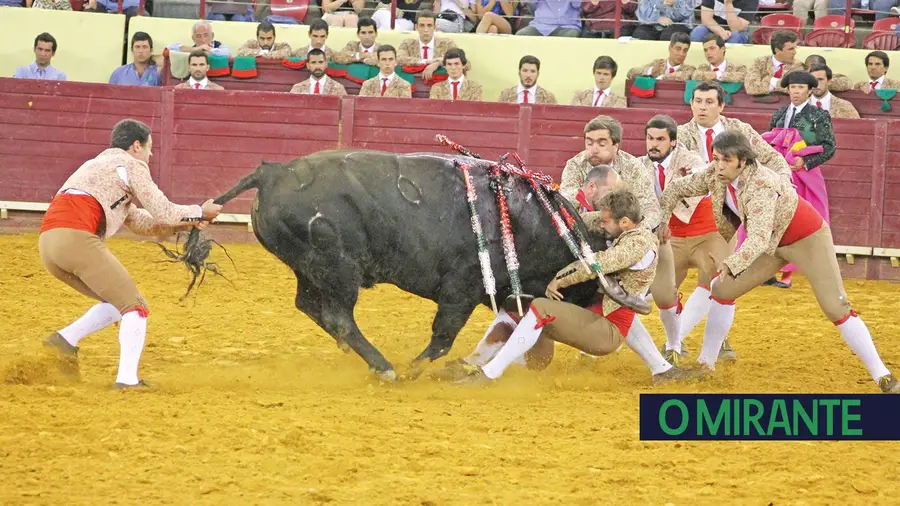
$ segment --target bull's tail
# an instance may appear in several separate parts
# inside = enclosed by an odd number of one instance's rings
[[[241,194],[251,189],[259,189],[259,185],[261,178],[261,174],[265,165],[261,165],[254,172],[243,178],[241,180],[238,184],[227,191],[213,200],[217,205],[224,205]]]

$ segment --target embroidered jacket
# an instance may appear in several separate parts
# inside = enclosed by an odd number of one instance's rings
[[[679,66],[679,70],[671,73],[666,73],[667,63],[667,59],[661,58],[654,60],[648,64],[630,69],[627,74],[627,79],[633,79],[639,76],[648,75],[646,71],[650,71],[649,76],[662,80],[681,81],[688,81],[697,69],[691,65],[683,63]]]
[[[594,94],[594,88],[588,89],[576,92],[573,97],[570,105],[581,106],[593,106]],[[613,92],[609,92],[608,96],[606,96],[598,107],[621,108],[627,108],[627,102],[626,97],[617,94]]]
[[[706,170],[708,165],[697,152],[690,151],[681,145],[677,145],[669,156],[668,168],[664,171],[666,186],[678,179],[694,173]],[[678,203],[672,212],[683,222],[688,224],[703,196],[685,198]],[[650,160],[648,156],[644,155],[637,160],[650,175],[651,180],[658,177],[658,170],[657,163]]]

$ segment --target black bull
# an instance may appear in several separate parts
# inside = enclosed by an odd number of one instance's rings
[[[383,379],[396,379],[391,363],[361,334],[353,315],[360,288],[386,282],[438,304],[429,344],[413,363],[413,371],[449,352],[457,335],[477,306],[491,302],[485,293],[463,175],[454,160],[469,164],[477,195],[477,205],[496,283],[498,304],[512,292],[501,244],[500,221],[496,198],[487,169],[489,162],[467,157],[428,153],[404,154],[357,150],[323,151],[285,164],[264,163],[215,201],[222,205],[251,188],[258,190],[251,214],[254,232],[260,243],[294,271],[297,279],[296,307],[315,321],[346,350],[345,342]],[[556,273],[574,259],[525,178],[503,175],[501,179],[507,198],[520,266],[519,273],[524,293],[539,296]],[[604,238],[589,232],[575,210],[557,191],[547,194],[554,206],[564,205],[574,217],[595,251],[607,248]],[[598,285],[594,280],[565,290],[566,300],[584,306],[596,296]],[[628,297],[629,306],[641,306],[644,302]],[[626,296],[623,292],[612,295],[619,301]]]

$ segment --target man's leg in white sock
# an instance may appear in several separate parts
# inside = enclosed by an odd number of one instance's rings
[[[629,348],[633,350],[642,360],[648,367],[653,375],[659,374],[668,371],[672,366],[663,356],[656,347],[649,333],[640,320],[635,316],[625,341]]]
[[[111,304],[104,302],[93,306],[80,318],[73,323],[58,332],[67,342],[73,346],[77,346],[80,341],[85,337],[121,320],[121,313]]]
[[[876,349],[869,330],[864,322],[857,316],[855,312],[851,312],[848,318],[842,323],[835,322],[837,327],[846,343],[856,355],[865,365],[874,381],[877,383],[881,377],[888,375],[890,372],[882,361]]]
[[[472,353],[463,359],[467,363],[481,367],[488,363],[504,345],[505,339],[500,339],[499,335],[500,331],[505,331],[504,327],[516,327],[515,321],[504,309],[500,309],[492,323],[490,325]]]
[[[139,384],[138,367],[145,341],[147,325],[147,318],[142,311],[130,311],[122,315],[119,334],[120,350],[120,357],[116,384],[127,385],[135,385]]]
[[[489,379],[495,379],[501,376],[507,367],[521,357],[535,345],[543,329],[543,324],[539,325],[539,318],[535,315],[536,310],[533,306],[521,320],[509,339],[490,362],[481,368]]]
[[[659,308],[660,318],[664,328],[666,336],[666,349],[681,353],[681,340],[680,323],[681,319],[679,311],[680,308],[678,302],[676,305],[668,308]]]
[[[701,352],[698,358],[698,362],[707,365],[714,370],[716,361],[723,343],[733,324],[735,312],[735,306],[733,301],[720,301],[713,298],[709,309]]]
[[[680,330],[681,342],[683,343],[685,339],[708,313],[710,306],[710,293],[708,289],[702,286],[697,286],[688,299],[684,306],[681,316],[681,323]]]

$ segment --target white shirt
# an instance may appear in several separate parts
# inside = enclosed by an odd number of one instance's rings
[[[527,89],[528,92],[528,102],[525,102],[524,92],[526,88],[520,83],[517,88],[517,96],[516,103],[523,104],[521,103],[535,104],[538,86],[537,84],[533,85],[532,87]]]
[[[739,217],[743,220],[743,215],[739,211],[739,206],[737,202],[736,203],[732,197],[731,192],[726,186],[726,193],[725,197],[726,205]],[[740,177],[736,178],[729,184],[735,188],[735,195],[739,200],[740,190]]]
[[[356,54],[356,60],[362,60],[362,55],[369,54],[374,54],[377,48],[377,44],[372,43],[374,44],[368,48],[363,47],[360,43],[360,50]]]
[[[776,59],[773,55],[771,59],[773,74],[777,72],[780,65],[782,68],[785,64]],[[770,80],[770,84],[769,91],[774,91],[778,86],[782,78],[773,76]]]
[[[427,59],[424,56],[424,49],[422,48],[428,47],[428,56],[427,60],[431,60],[435,59],[434,45],[434,36],[431,41],[426,44],[422,44],[421,39],[416,39],[420,47],[420,54],[421,58],[420,63],[425,64]]]
[[[877,84],[873,87],[876,89],[882,89],[882,85],[884,80],[886,76],[885,77],[884,75],[877,79],[878,80],[873,81],[869,78],[869,84],[873,83],[872,82],[876,82]]]
[[[319,93],[320,95],[325,93],[325,87],[328,76],[324,74],[319,82],[320,88]],[[310,84],[310,88],[309,93],[311,95],[316,94],[314,93],[316,81],[314,77],[310,76],[309,80]]]
[[[464,75],[461,75],[457,81],[451,78],[447,79],[448,84],[449,92],[451,100],[453,99],[453,83],[458,81],[457,91],[458,97],[462,93],[465,77]]]
[[[794,105],[793,103],[789,105],[785,115],[783,124],[782,128],[790,128],[790,124],[794,116],[800,113],[804,108],[808,102],[804,102],[799,105]]]
[[[188,82],[191,88],[197,88],[196,84],[200,84],[199,89],[205,89],[208,87],[209,81],[207,77],[204,77],[204,79],[200,81],[196,81],[193,77],[190,77]]]
[[[811,95],[809,99],[810,105],[818,106],[817,103],[821,103],[821,107],[823,110],[830,111],[832,103],[832,96],[830,92],[828,92],[820,98]]]
[[[669,171],[668,170],[672,155],[670,151],[670,154],[661,162],[656,162],[650,161],[653,165],[654,181],[654,186],[658,199],[662,194],[664,189],[660,186],[659,175],[659,170],[658,166],[662,165],[664,173]],[[666,179],[666,184],[670,183]]]
[[[716,80],[720,81],[722,80],[727,67],[727,60],[723,60],[721,64],[717,66],[710,64],[711,71],[714,71],[711,69],[717,68],[716,73]]]
[[[605,102],[606,98],[608,98],[610,93],[610,88],[608,88],[601,90],[595,86],[592,96],[592,100],[591,105],[596,104],[597,107],[602,107]],[[598,102],[598,95],[603,95],[599,98]]]
[[[698,125],[700,136],[700,141],[702,145],[701,155],[706,163],[713,161],[708,157],[709,148],[706,144],[706,130],[711,130]],[[711,129],[713,131],[713,140],[724,131],[724,126],[720,119]]]
[[[379,91],[381,88],[381,86],[385,84],[383,79],[388,79],[387,83],[386,83],[388,87],[392,84],[392,82],[396,75],[396,73],[392,73],[389,75],[385,75],[381,73],[380,72],[378,76],[379,80],[378,82],[379,84]]]

